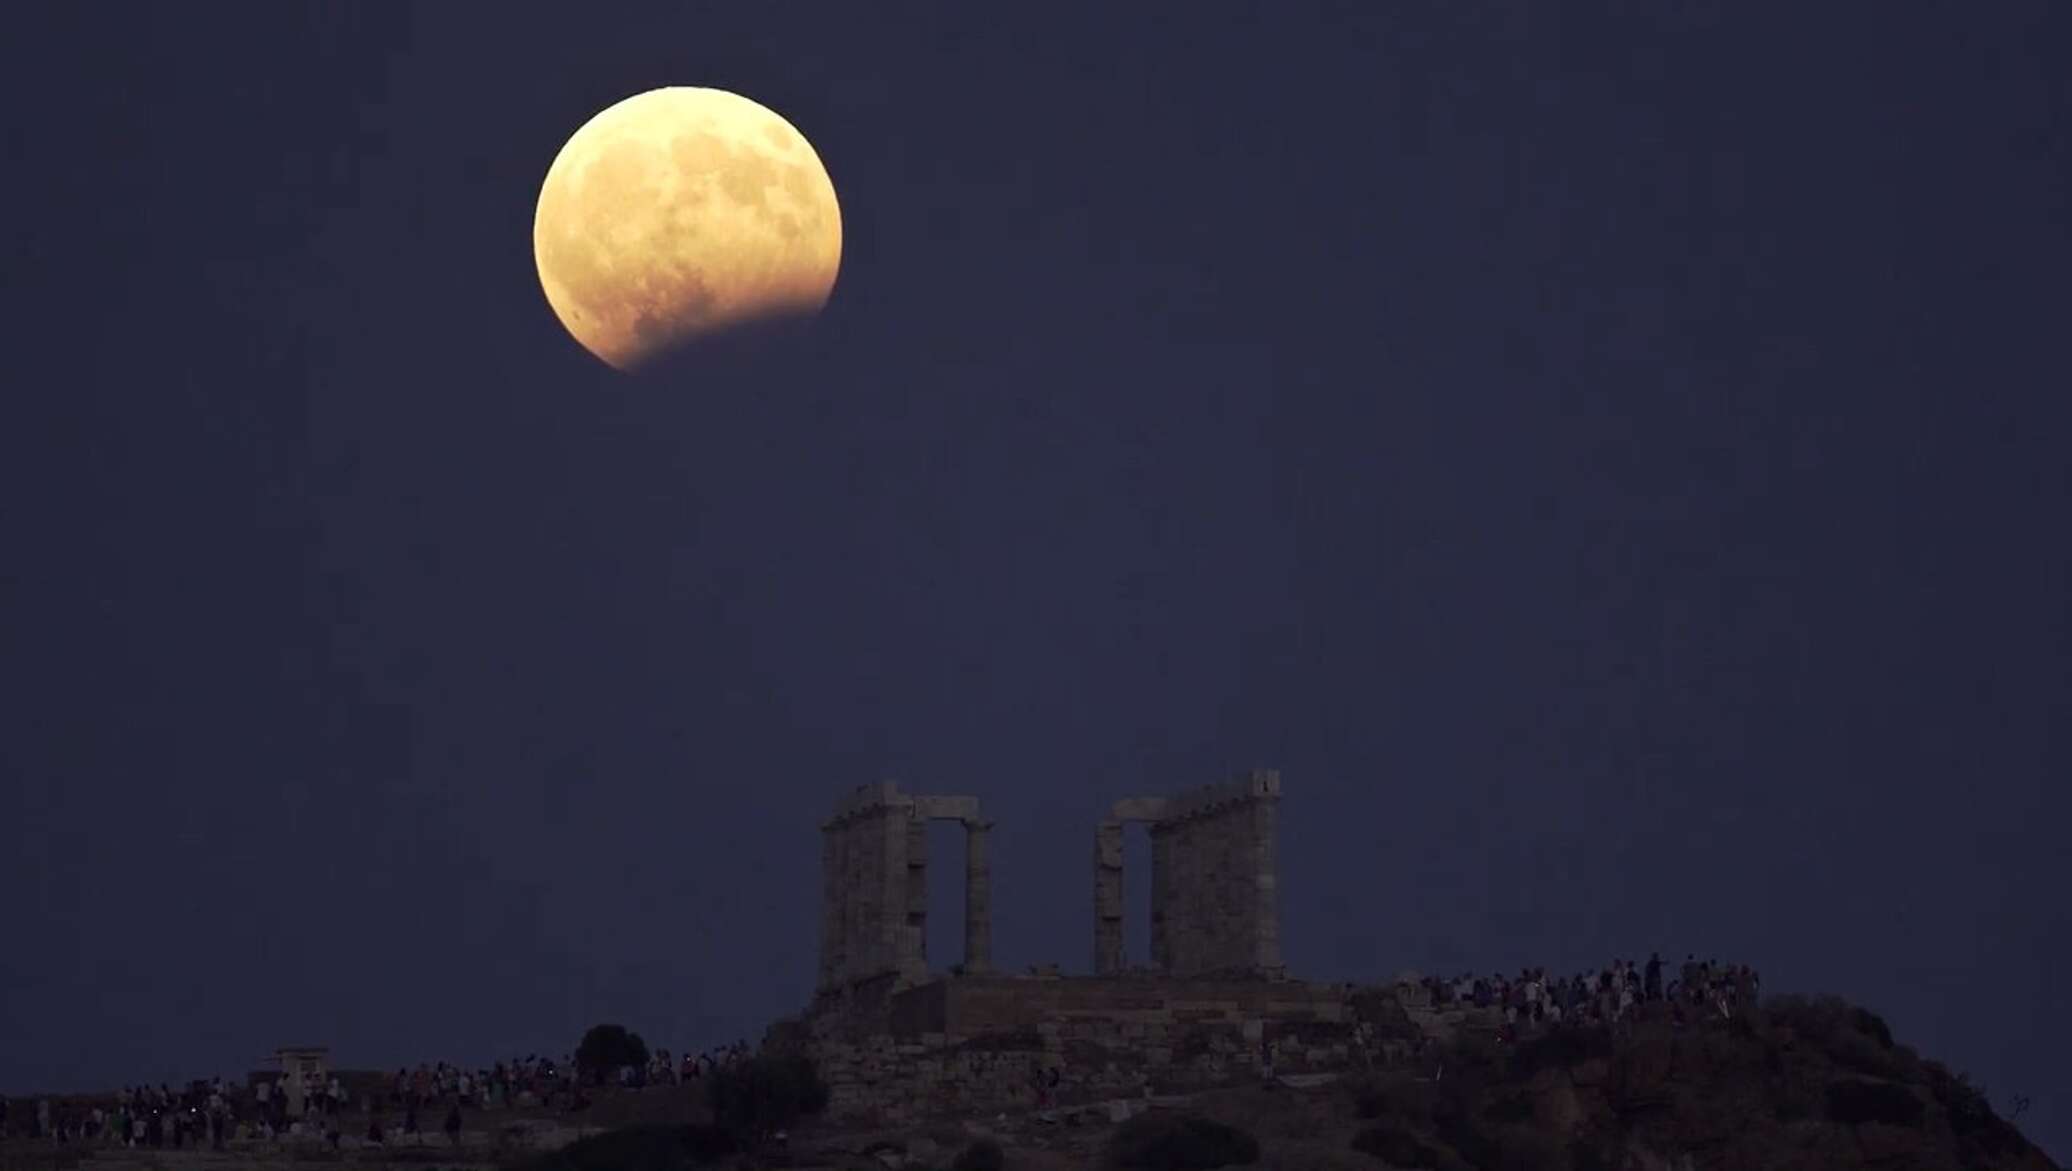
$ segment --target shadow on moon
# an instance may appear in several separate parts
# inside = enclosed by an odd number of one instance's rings
[[[813,325],[819,315],[818,311],[783,315],[772,315],[662,347],[626,372],[639,381],[685,382],[709,382],[716,378],[759,381],[796,364],[812,341]]]

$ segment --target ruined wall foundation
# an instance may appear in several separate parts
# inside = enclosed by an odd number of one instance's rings
[[[789,1041],[811,1052],[831,1090],[830,1114],[839,1120],[899,1123],[939,1113],[1027,1108],[1036,1104],[1036,1077],[1058,1072],[1054,1100],[1061,1105],[1182,1092],[1258,1079],[1264,1059],[1280,1074],[1326,1072],[1401,1059],[1411,1048],[1403,1039],[1379,1036],[1361,1019],[1351,989],[1290,981],[1174,979],[1154,976],[1036,978],[995,976],[975,978],[946,977],[886,994],[872,1008],[873,1028],[826,1014],[799,1022]]]

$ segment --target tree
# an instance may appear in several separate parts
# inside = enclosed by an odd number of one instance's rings
[[[644,1069],[649,1059],[649,1051],[640,1036],[617,1024],[598,1024],[585,1033],[576,1051],[575,1062],[578,1070],[590,1072],[593,1085],[601,1085],[609,1074],[624,1066]]]

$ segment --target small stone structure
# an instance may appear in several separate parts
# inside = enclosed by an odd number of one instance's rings
[[[288,1112],[299,1117],[304,1111],[307,1100],[306,1095],[311,1089],[325,1085],[331,1077],[328,1048],[309,1046],[291,1046],[277,1049],[274,1055],[280,1069],[282,1086]]]
[[[1377,1056],[1382,1043],[1353,988],[1288,980],[1280,956],[1276,838],[1280,776],[1258,769],[1228,781],[1168,797],[1135,797],[1116,802],[1094,829],[1094,976],[1058,976],[1053,968],[1018,977],[991,972],[989,828],[975,797],[911,795],[888,781],[844,795],[822,829],[823,896],[820,963],[814,1003],[801,1017],[772,1026],[765,1047],[808,1052],[831,1085],[830,1111],[839,1118],[903,1121],[941,1110],[994,1110],[1034,1104],[1039,1080],[1060,1103],[1184,1090],[1258,1077],[1265,1064],[1282,1073],[1328,1071]],[[947,973],[931,973],[925,951],[927,822],[947,819],[966,828],[966,933],[963,965]],[[1123,830],[1131,822],[1146,824],[1152,842],[1150,971],[1123,970]]]

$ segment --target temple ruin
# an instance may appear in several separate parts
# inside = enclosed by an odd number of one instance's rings
[[[1175,976],[1280,974],[1275,839],[1280,780],[1275,770],[1256,770],[1223,784],[1207,786],[1175,797],[1132,797],[1117,802],[1094,830],[1094,971],[1101,976],[1123,971],[1124,917],[1123,830],[1127,823],[1145,823],[1152,844],[1150,952],[1154,969]],[[853,789],[821,827],[823,883],[818,991],[826,993],[889,975],[909,984],[927,979],[927,827],[931,821],[958,821],[965,830],[965,947],[959,974],[980,975],[991,970],[990,828],[976,797],[909,794],[890,781]]]
[[[1289,1072],[1339,1068],[1367,1051],[1366,1028],[1349,988],[1291,980],[1282,967],[1276,834],[1282,781],[1274,770],[1255,770],[1174,796],[1137,796],[1117,801],[1093,824],[1092,975],[1060,975],[1054,966],[1010,976],[993,968],[989,822],[975,796],[910,794],[891,781],[862,787],[845,794],[821,827],[823,880],[819,967],[813,1004],[802,1014],[772,1027],[765,1046],[807,1051],[829,1080],[836,1116],[906,1119],[940,1109],[997,1108],[1029,1099],[1033,1074],[1054,1079],[1060,1102],[1214,1085],[1258,1072],[1264,1063]],[[931,965],[927,952],[928,826],[948,819],[965,827],[965,936],[961,964]],[[1125,967],[1124,889],[1124,827],[1143,824],[1150,839],[1148,967]]]
[[[1150,953],[1154,969],[1176,976],[1247,973],[1270,976],[1280,974],[1275,836],[1280,779],[1276,770],[1257,770],[1224,784],[1207,786],[1178,797],[1136,797],[1118,801],[1094,832],[1094,964],[1097,975],[1121,973],[1124,954],[1123,830],[1128,822],[1146,823],[1152,846]]]
[[[831,818],[822,825],[823,899],[819,990],[826,992],[890,974],[911,982],[927,976],[927,825],[934,820],[958,821],[965,829],[966,852],[964,973],[980,974],[990,969],[990,882],[987,835],[993,824],[981,816],[977,798],[968,796],[929,796],[906,794],[890,781],[858,788],[842,799]]]

